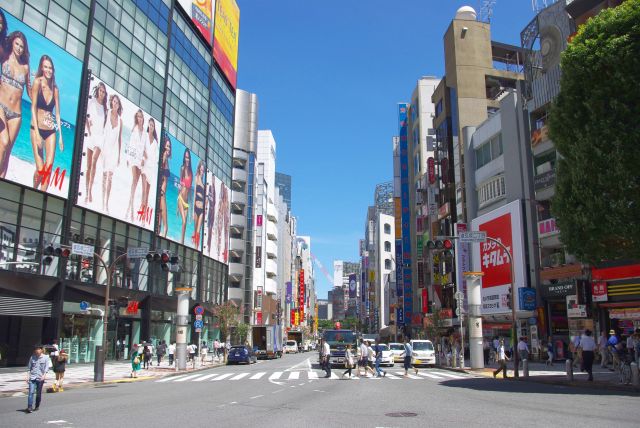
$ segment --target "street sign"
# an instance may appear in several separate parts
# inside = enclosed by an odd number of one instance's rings
[[[145,258],[146,256],[149,252],[149,248],[147,247],[129,247],[127,250],[127,258],[132,259]]]
[[[194,313],[197,315],[202,315],[204,312],[204,308],[201,306],[199,305],[194,308]]]
[[[464,296],[463,292],[459,291],[457,291],[454,296],[456,300],[461,300],[465,297]]]
[[[195,331],[197,333],[201,333],[202,331],[202,329],[200,328],[196,328]]]
[[[79,305],[81,311],[86,311],[89,307],[90,306],[89,302],[83,301],[81,301]]]
[[[201,329],[203,326],[203,321],[201,320],[198,320],[194,321],[194,328],[199,329]]]
[[[79,255],[83,257],[93,257],[94,255],[94,246],[82,244],[80,243],[72,243],[72,246],[71,253],[75,255]]]
[[[464,232],[460,232],[459,237],[459,241],[462,243],[482,243],[486,241],[487,237],[487,233],[483,231],[468,231]]]
[[[194,316],[196,317],[196,320],[201,320],[203,319],[203,315],[197,314],[199,315]]]

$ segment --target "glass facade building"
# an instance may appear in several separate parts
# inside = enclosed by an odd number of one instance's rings
[[[218,336],[213,312],[216,305],[227,299],[229,206],[232,164],[235,92],[212,57],[212,49],[176,0],[0,0],[7,47],[16,37],[26,41],[32,58],[25,56],[30,71],[24,84],[13,69],[10,91],[23,90],[22,106],[10,107],[6,84],[0,90],[0,100],[11,113],[0,119],[22,124],[11,148],[0,154],[9,167],[0,167],[0,365],[25,364],[34,343],[49,343],[55,339],[69,352],[72,362],[93,362],[95,345],[102,344],[103,334],[107,334],[107,358],[125,358],[134,343],[175,340],[176,287],[191,287],[191,308],[201,304],[205,309],[201,340],[211,342]],[[134,247],[178,257],[179,267],[168,271],[158,262],[125,256]],[[75,243],[91,246],[97,257],[71,256],[67,258],[44,254],[46,246],[67,247]],[[32,87],[37,93],[38,131],[28,135]],[[104,294],[110,271],[111,281],[108,332],[104,332],[100,310],[105,311]],[[55,91],[59,91],[59,109],[41,112]],[[50,80],[39,71],[50,61],[54,67],[55,79]],[[40,143],[44,166],[28,153]],[[3,48],[0,55],[3,65],[14,52]],[[50,133],[41,114],[55,122]],[[80,302],[87,302],[93,311],[80,310]],[[55,149],[55,160],[50,163],[47,152]],[[73,80],[67,70],[77,70],[78,78]]]

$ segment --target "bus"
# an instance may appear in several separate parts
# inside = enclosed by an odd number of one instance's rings
[[[355,332],[356,331],[343,329],[337,330],[333,330],[325,330],[322,336],[322,341],[328,343],[330,348],[330,362],[332,366],[338,366],[340,365],[344,366],[345,360],[345,353],[347,345],[351,344],[353,356],[357,351],[357,336]],[[321,362],[322,347],[320,347],[320,351],[319,362]]]

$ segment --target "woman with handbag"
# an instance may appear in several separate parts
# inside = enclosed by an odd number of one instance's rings
[[[53,391],[56,392],[56,391],[63,392],[63,381],[66,368],[66,364],[68,359],[68,355],[64,349],[60,349],[57,356],[53,357],[53,370],[56,376],[56,380],[53,385]]]
[[[352,376],[352,369],[354,368],[355,364],[354,357],[351,350],[351,346],[352,345],[348,344],[346,349],[345,356],[345,367],[348,369],[342,374],[342,378],[344,378],[347,373],[349,377],[349,380]]]
[[[137,378],[137,373],[140,369],[141,361],[140,355],[138,351],[138,346],[134,345],[131,355],[131,360],[132,368],[131,377],[133,378]]]

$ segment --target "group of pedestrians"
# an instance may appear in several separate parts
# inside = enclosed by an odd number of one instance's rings
[[[49,350],[49,355],[45,354],[43,345],[36,345],[30,358],[28,364],[28,368],[26,381],[28,385],[28,406],[25,411],[28,413],[39,410],[42,396],[42,391],[48,373],[52,368],[56,379],[52,387],[52,392],[60,392],[64,391],[63,386],[64,374],[66,370],[66,364],[68,360],[68,355],[64,349],[59,349],[56,340],[53,344],[48,346]]]
[[[621,364],[633,362],[640,363],[640,328],[627,336],[619,336],[614,329],[609,331],[609,338],[603,331],[598,343],[598,349],[601,359],[600,364],[602,368],[607,368],[610,362],[612,367],[609,369],[613,371],[618,370]]]

